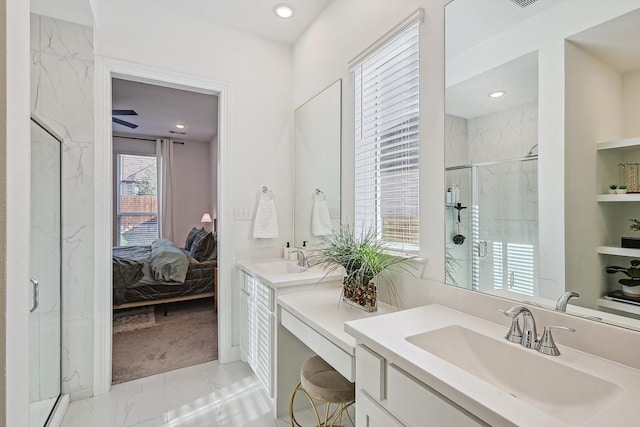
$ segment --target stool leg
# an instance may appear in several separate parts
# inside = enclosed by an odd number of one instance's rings
[[[289,408],[289,412],[291,424],[292,427],[302,427],[295,418],[293,410],[294,399],[297,392],[302,391],[307,398],[313,410],[319,427],[327,424],[321,422],[316,406],[312,398],[301,386],[301,382],[298,382],[293,391],[290,399]]]

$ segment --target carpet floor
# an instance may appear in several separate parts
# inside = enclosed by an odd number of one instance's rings
[[[147,322],[140,324],[140,313],[133,310],[131,315],[118,311],[114,317],[114,328],[117,321],[118,329],[123,331],[113,333],[112,350],[112,383],[116,384],[218,359],[217,330],[217,315],[214,311],[212,299],[205,299],[172,303],[168,305],[168,316],[164,316],[164,307],[160,305],[155,307],[154,322]],[[138,329],[130,330],[122,325],[127,323],[127,316],[136,324]]]

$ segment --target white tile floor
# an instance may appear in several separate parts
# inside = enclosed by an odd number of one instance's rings
[[[212,426],[237,427],[281,427],[289,425],[286,420],[273,421],[261,385],[249,367],[244,362],[236,362],[222,365],[215,361],[161,374],[113,386],[111,391],[107,394],[71,403],[62,423],[62,427],[122,427],[126,426],[147,427],[208,427]]]

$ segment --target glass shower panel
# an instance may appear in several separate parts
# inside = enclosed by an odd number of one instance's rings
[[[446,179],[448,194],[445,194],[446,218],[446,283],[469,289],[472,289],[472,208],[472,167],[450,167],[446,172]],[[464,239],[454,238],[457,236],[464,236]]]
[[[473,213],[473,247],[472,280],[474,289],[495,293],[512,292],[532,296],[537,294],[538,280],[538,217],[537,194],[537,158],[507,161],[473,167],[474,194]]]
[[[60,300],[61,262],[61,243],[60,142],[32,120],[31,131],[31,212],[30,257],[31,282],[30,303],[30,427],[44,426],[60,394],[60,360],[61,348],[60,343],[61,305]]]

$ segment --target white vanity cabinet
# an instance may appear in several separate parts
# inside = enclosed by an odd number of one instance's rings
[[[241,328],[240,343],[242,360],[247,362],[268,391],[270,397],[273,397],[273,363],[274,359],[273,354],[275,335],[274,290],[250,275],[242,273],[242,284],[240,296],[240,312]]]
[[[356,419],[357,427],[393,426],[418,427],[442,426],[457,427],[489,426],[482,421],[392,363],[389,362],[364,345],[360,344],[356,347]]]

